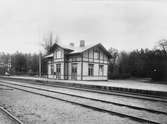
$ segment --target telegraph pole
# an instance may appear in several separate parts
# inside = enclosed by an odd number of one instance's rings
[[[41,51],[39,54],[39,77],[41,77]]]

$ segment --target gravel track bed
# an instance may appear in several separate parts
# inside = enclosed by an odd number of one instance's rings
[[[44,97],[44,96],[37,95],[14,89],[12,90],[4,90],[6,89],[4,88],[9,89],[8,87],[4,87],[0,86],[0,105],[4,107],[10,112],[14,115],[18,117],[24,124],[112,124],[141,124],[137,122],[127,118],[123,118],[113,115],[111,115],[107,113],[99,112],[79,106],[58,100]]]

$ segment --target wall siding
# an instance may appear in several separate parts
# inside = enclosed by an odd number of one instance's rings
[[[90,63],[87,63],[83,62],[83,80],[107,80],[107,75],[108,69],[107,71],[108,65],[104,65],[104,75],[100,76],[99,77],[99,72],[98,74],[99,70],[99,64],[92,63],[90,64],[94,64],[94,76],[88,76],[88,64]]]

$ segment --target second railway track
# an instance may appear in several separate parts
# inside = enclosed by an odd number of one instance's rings
[[[12,124],[23,124],[23,122],[22,122],[17,118],[5,109],[4,108],[0,106],[0,112],[7,116],[9,120],[10,119],[12,122]],[[6,117],[6,119],[7,119],[7,118]],[[5,120],[5,122],[6,122],[6,121]]]

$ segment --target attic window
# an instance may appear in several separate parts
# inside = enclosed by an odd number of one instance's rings
[[[94,57],[95,59],[99,59],[100,55],[99,53],[100,53],[98,49],[95,49],[94,52]]]
[[[61,51],[59,50],[58,49],[55,53],[56,58],[61,58]]]

